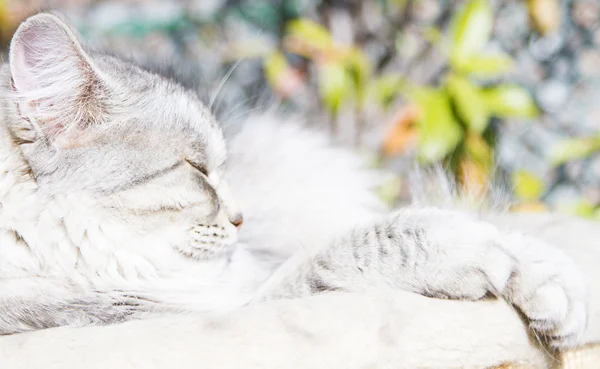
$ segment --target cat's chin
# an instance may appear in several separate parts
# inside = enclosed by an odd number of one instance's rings
[[[236,246],[232,243],[233,244],[215,244],[207,246],[204,245],[200,246],[185,247],[185,248],[178,247],[177,251],[184,257],[199,261],[206,260],[211,260],[229,258],[231,254],[235,251]]]
[[[211,260],[224,258],[228,258],[235,250],[235,246],[238,239],[237,229],[227,221],[224,225],[216,224],[197,224],[192,227],[188,236],[188,243],[176,246],[176,250],[185,257],[197,260]]]

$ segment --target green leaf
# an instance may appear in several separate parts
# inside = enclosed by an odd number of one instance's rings
[[[473,133],[469,133],[465,139],[465,148],[468,155],[473,161],[486,170],[487,173],[491,172],[493,164],[493,150],[485,140],[482,136]]]
[[[423,29],[422,34],[423,38],[433,45],[439,45],[444,39],[442,31],[438,28],[434,26],[430,26]]]
[[[284,73],[289,67],[288,63],[285,57],[282,53],[278,51],[274,51],[264,59],[264,66],[265,76],[267,80],[271,87],[275,88],[279,84],[281,76],[283,76]]]
[[[585,218],[591,219],[595,219],[596,213],[596,207],[586,199],[581,198],[576,201],[561,204],[558,209],[560,212]]]
[[[401,93],[405,82],[402,76],[395,74],[389,74],[385,75],[382,75],[372,80],[368,88],[368,95],[376,102],[380,104],[384,107],[388,107],[393,100]]]
[[[332,46],[333,42],[332,38],[329,32],[326,28],[319,24],[310,20],[304,18],[291,21],[287,24],[286,32],[290,36],[296,38],[306,45],[317,50],[322,51],[329,49]]]
[[[337,113],[341,105],[345,102],[352,92],[352,79],[342,63],[336,62],[327,62],[320,65],[318,70],[319,74],[318,80],[319,86],[319,90],[321,98],[328,110],[332,113]]]
[[[463,65],[468,58],[479,53],[488,41],[492,32],[493,17],[491,8],[487,0],[470,0],[456,15],[452,22],[451,33],[452,48],[450,57],[452,66],[458,68]]]
[[[513,173],[511,178],[515,193],[518,199],[525,201],[529,201],[538,200],[542,195],[545,191],[546,187],[543,181],[531,173],[523,170],[518,170]]]
[[[594,152],[600,150],[600,139],[589,139],[585,138],[583,139],[568,139],[559,143],[552,148],[550,154],[550,161],[555,165],[560,165],[571,160],[583,158],[588,156]]]
[[[470,130],[477,133],[481,133],[487,128],[489,121],[489,113],[486,104],[481,95],[480,88],[467,79],[454,75],[449,75],[445,85],[449,95],[451,96],[455,104],[459,116],[466,124]]]
[[[372,66],[370,61],[366,54],[361,50],[353,47],[345,59],[345,63],[354,83],[354,90],[356,101],[360,105],[364,102],[364,98],[367,93],[367,85],[372,72]]]
[[[592,219],[596,221],[600,221],[600,208],[596,208],[593,213],[591,219]]]
[[[462,129],[452,113],[449,96],[443,90],[420,87],[412,89],[408,97],[416,103],[423,113],[422,118],[417,121],[417,125],[419,133],[418,156],[421,161],[427,163],[435,162],[442,159],[454,150],[460,142],[463,136]]]
[[[501,85],[494,88],[483,90],[481,95],[491,113],[499,117],[522,118],[533,118],[539,115],[538,109],[533,99],[527,90],[521,87],[514,85]]]
[[[483,77],[494,77],[507,72],[513,67],[514,63],[513,59],[506,55],[500,54],[499,55],[489,56],[481,56],[473,55],[466,58],[459,68],[463,73],[472,74]]]

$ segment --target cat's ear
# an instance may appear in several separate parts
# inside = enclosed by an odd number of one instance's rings
[[[21,24],[13,37],[10,47],[9,58],[13,94],[19,115],[42,135],[51,142],[73,129],[79,129],[100,119],[102,113],[100,99],[103,87],[97,72],[74,32],[57,16],[50,14],[39,14],[31,17]]]

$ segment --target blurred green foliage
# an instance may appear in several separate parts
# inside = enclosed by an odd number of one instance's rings
[[[434,85],[419,85],[405,79],[404,75],[392,74],[374,75],[373,67],[364,52],[356,46],[336,43],[325,27],[310,20],[301,18],[287,24],[283,51],[300,55],[312,61],[316,67],[318,91],[323,104],[334,120],[341,108],[349,104],[354,106],[356,114],[360,115],[365,102],[371,101],[386,109],[392,101],[402,98],[418,109],[411,122],[401,119],[398,124],[412,124],[410,129],[394,129],[389,135],[415,135],[417,156],[423,164],[445,162],[452,167],[466,188],[477,191],[488,183],[494,167],[493,156],[493,140],[488,139],[486,135],[492,117],[532,118],[537,116],[538,110],[528,91],[520,87],[495,82],[512,67],[513,63],[509,56],[499,53],[486,53],[485,48],[491,36],[493,16],[488,0],[470,0],[456,13],[447,31],[429,27],[422,34],[447,58],[447,68],[439,83]],[[286,69],[281,63],[272,63],[274,55],[284,55],[277,49],[265,58],[265,71],[275,90],[281,90],[276,77],[287,78]],[[389,155],[395,155],[403,152],[407,143],[414,140],[388,136],[385,152]]]
[[[586,157],[596,152],[600,151],[600,135],[595,138],[576,138],[564,140],[552,148],[550,159],[554,165],[560,165],[569,161]]]
[[[261,59],[266,83],[285,101],[292,101],[302,92],[319,101],[318,112],[325,111],[329,114],[332,134],[336,135],[339,117],[352,113],[354,117],[357,145],[360,141],[370,107],[374,106],[381,116],[392,117],[391,127],[381,142],[381,159],[393,159],[406,155],[414,156],[424,165],[441,163],[455,172],[463,190],[477,194],[486,188],[497,165],[495,161],[495,136],[507,119],[532,120],[538,117],[539,111],[529,91],[521,86],[504,81],[516,63],[508,54],[489,51],[495,14],[488,0],[469,0],[443,5],[452,10],[437,17],[435,22],[402,22],[403,16],[376,18],[391,26],[393,32],[376,38],[377,44],[393,54],[388,60],[402,63],[404,49],[414,35],[414,29],[405,29],[405,25],[418,28],[419,47],[423,40],[428,49],[443,59],[443,65],[433,78],[412,79],[407,74],[388,72],[399,68],[381,68],[380,59],[375,63],[360,39],[354,44],[339,42],[326,25],[331,11],[342,2],[353,18],[350,10],[355,2],[279,0],[229,0],[203,18],[183,7],[174,16],[149,19],[135,12],[103,30],[110,35],[131,36],[141,39],[159,33],[181,41],[181,36],[194,34],[204,42],[219,32],[221,24],[243,25],[267,36],[242,41],[215,37],[206,43],[217,42],[227,44],[220,63],[226,66],[244,58]],[[544,203],[553,186],[532,173],[516,169],[509,176],[520,210],[533,211],[547,210]],[[600,152],[600,136],[568,139],[550,148],[549,161],[561,171],[564,164]],[[538,35],[551,34],[561,27],[562,16],[558,0],[525,0],[530,19]],[[373,8],[389,14],[408,14],[419,0],[372,0],[380,6]],[[600,207],[582,200],[561,210],[590,218],[600,219]],[[7,2],[0,0],[0,36],[7,40],[16,25],[5,6]],[[398,196],[399,175],[384,190],[386,200],[393,201]],[[80,25],[83,33],[94,32],[99,24],[84,23]],[[352,18],[354,28],[361,22]]]

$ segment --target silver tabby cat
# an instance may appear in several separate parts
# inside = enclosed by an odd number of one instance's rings
[[[366,171],[352,154],[328,146],[323,137],[268,115],[250,119],[229,142],[229,156],[220,126],[194,93],[176,81],[151,72],[128,61],[86,49],[64,21],[52,14],[39,14],[22,23],[12,40],[8,64],[3,66],[0,79],[3,98],[0,131],[0,335],[66,325],[75,326],[107,324],[169,312],[220,311],[275,298],[293,298],[330,291],[358,291],[372,286],[397,288],[439,298],[478,299],[490,294],[507,299],[524,313],[535,333],[560,348],[578,344],[586,325],[587,292],[581,276],[573,263],[556,249],[526,235],[500,233],[495,227],[462,213],[431,209],[408,208],[390,214],[368,190],[377,181],[377,175]],[[227,183],[240,201],[238,209]],[[241,207],[246,220],[242,228]]]

